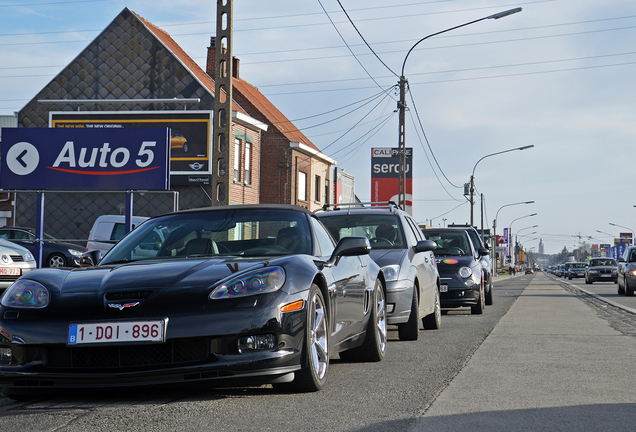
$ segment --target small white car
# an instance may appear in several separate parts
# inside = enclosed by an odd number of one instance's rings
[[[34,258],[30,251],[21,246],[6,240],[0,238],[0,294],[22,275],[36,268],[36,263]]]

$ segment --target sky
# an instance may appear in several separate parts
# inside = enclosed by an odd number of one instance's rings
[[[470,222],[470,206],[462,191],[474,170],[475,188],[484,198],[484,226],[491,229],[496,218],[498,235],[508,226],[527,250],[538,251],[541,238],[547,253],[553,254],[585,244],[611,243],[621,233],[636,230],[636,199],[631,164],[636,130],[636,3],[632,0],[395,0],[391,2],[375,0],[236,0],[233,7],[233,54],[240,59],[240,77],[258,87],[315,145],[355,179],[356,194],[363,202],[371,199],[371,148],[398,146],[397,84],[403,68],[408,85],[405,142],[413,151],[413,215],[418,222],[436,226]],[[215,34],[216,2],[205,0],[75,0],[0,0],[0,116],[16,113],[85,48],[126,7],[163,29],[204,69],[209,39]],[[407,55],[412,46],[426,36],[520,6],[523,11],[503,18],[482,20],[424,40]],[[481,226],[481,209],[479,197],[474,208],[475,225]],[[532,148],[491,155],[524,146]]]

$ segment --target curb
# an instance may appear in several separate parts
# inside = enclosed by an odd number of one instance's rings
[[[558,280],[553,275],[549,275],[551,279],[558,281],[559,283],[563,283],[568,285],[573,288],[585,293],[601,301],[625,311],[636,315],[636,309],[629,307],[603,297],[600,295],[578,286],[570,282]]]

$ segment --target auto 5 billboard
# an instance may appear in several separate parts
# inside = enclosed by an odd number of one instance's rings
[[[398,148],[372,148],[371,177],[371,201],[376,202],[399,201],[399,182],[400,178],[399,174],[400,161]],[[406,148],[406,182],[405,187],[406,209],[412,215],[412,148]]]
[[[169,190],[168,159],[168,147],[170,132],[168,128],[98,129],[4,128],[2,138],[0,175],[0,188],[8,190]]]
[[[170,146],[170,174],[174,175],[211,174],[210,164],[211,122],[211,111],[175,111],[135,112],[105,111],[103,112],[51,112],[49,125],[53,128],[64,128],[93,130],[108,129],[118,129],[142,127],[166,127],[171,129]]]

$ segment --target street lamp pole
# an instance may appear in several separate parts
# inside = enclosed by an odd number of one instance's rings
[[[532,214],[526,215],[512,220],[509,226],[509,230],[510,240],[512,240],[512,225],[515,221],[528,217],[536,216],[537,214],[538,213],[534,213]],[[516,245],[513,245],[512,254],[512,263],[514,266],[516,262],[515,255],[515,249]]]
[[[624,226],[613,223],[608,223],[611,225],[617,227],[623,228],[628,230],[632,232],[632,241],[636,240],[635,238],[636,236],[634,234],[634,230],[631,229],[631,228]],[[619,236],[620,238],[620,235]]]
[[[523,9],[519,7],[475,20],[425,36],[413,45],[407,53],[402,66],[401,74],[399,81],[400,98],[397,106],[399,114],[398,139],[399,153],[399,187],[398,200],[400,205],[404,210],[406,207],[406,156],[405,133],[406,88],[407,80],[405,77],[405,67],[408,57],[415,47],[423,41],[431,37],[450,31],[481,21],[488,19],[499,19],[519,12]]]
[[[497,275],[497,260],[496,249],[498,245],[496,233],[497,223],[498,214],[503,208],[516,205],[527,204],[531,204],[535,201],[527,201],[525,202],[520,202],[507,204],[499,208],[497,212],[496,211],[496,216],[493,222],[493,233],[495,245],[495,249],[494,256],[492,260],[493,264],[493,275]]]
[[[513,151],[529,149],[534,147],[534,145],[528,145],[526,146],[518,147],[486,155],[479,159],[474,166],[470,179],[470,202],[471,206],[470,217],[470,222],[471,226],[474,226],[474,176],[477,165],[484,159],[493,156]]]

